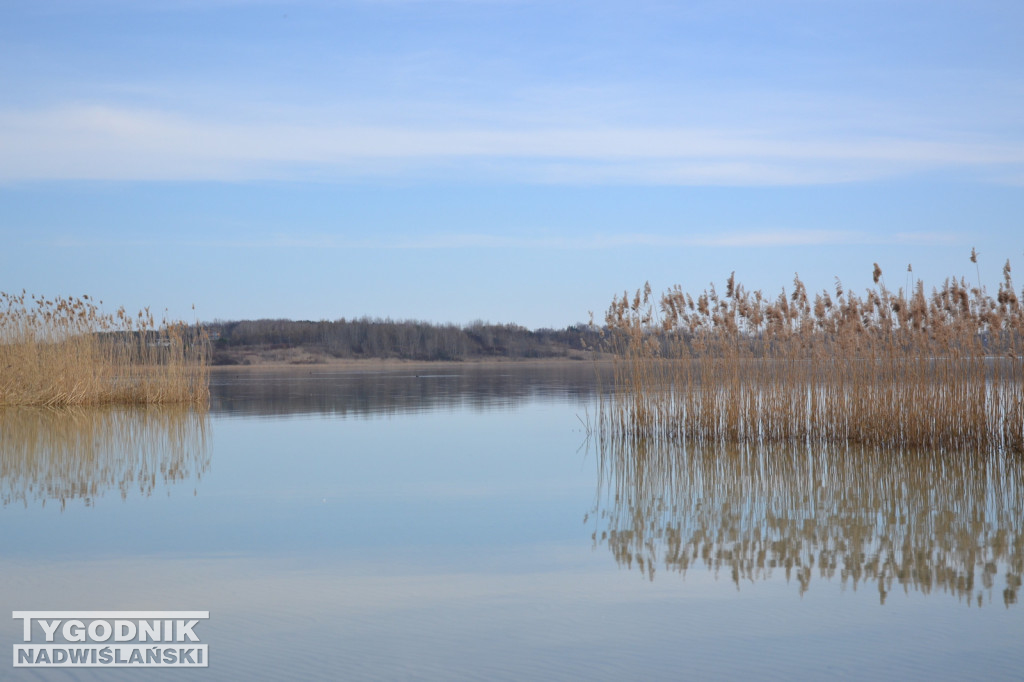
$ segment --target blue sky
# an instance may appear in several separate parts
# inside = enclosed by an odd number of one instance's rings
[[[202,320],[271,317],[326,319],[364,316],[463,323],[478,319],[558,328],[603,311],[613,295],[650,281],[656,291],[677,283],[694,292],[729,276],[774,295],[798,273],[810,288],[868,288],[874,261],[881,265],[891,288],[905,285],[907,264],[931,287],[948,275],[979,276],[967,256],[977,247],[982,281],[993,290],[1005,261],[1024,262],[1024,2],[867,0],[536,2],[529,0],[314,0],[286,3],[251,0],[38,0],[4,5],[0,46],[0,290],[97,296],[109,307],[151,308]]]

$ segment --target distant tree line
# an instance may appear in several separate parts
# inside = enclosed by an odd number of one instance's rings
[[[218,321],[205,325],[213,343],[213,364],[235,364],[241,350],[302,349],[312,354],[336,358],[392,358],[414,360],[461,360],[477,358],[539,358],[566,357],[596,348],[599,342],[599,332],[583,324],[570,326],[560,330],[546,329],[531,330],[515,324],[494,324],[476,321],[464,326],[363,317],[358,319],[329,321],[296,321],[280,319]]]

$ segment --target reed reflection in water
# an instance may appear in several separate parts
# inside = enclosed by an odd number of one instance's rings
[[[795,577],[801,596],[810,588],[813,578],[839,581],[844,589],[874,585],[883,605],[893,590],[951,594],[967,604],[1017,604],[1024,566],[1024,464],[1018,454],[1006,453],[980,454],[872,449],[847,446],[809,447],[796,444],[694,444],[634,439],[602,439],[598,444],[599,481],[596,506],[586,520],[595,520],[594,546],[607,545],[621,566],[640,569],[652,582],[658,567],[681,573],[703,566],[717,574],[726,572],[737,587],[784,572],[787,582]]]
[[[187,407],[164,406],[139,408],[117,407],[71,408],[8,408],[0,410],[0,501],[5,507],[15,503],[58,501],[63,510],[70,500],[81,499],[87,507],[110,490],[117,490],[123,499],[134,491],[143,496],[150,496],[158,486],[200,479],[210,466],[207,438],[209,419],[206,413]]]

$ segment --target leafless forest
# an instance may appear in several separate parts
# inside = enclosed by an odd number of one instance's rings
[[[497,358],[561,358],[582,357],[595,348],[600,339],[599,331],[584,325],[571,326],[560,330],[546,329],[530,330],[514,324],[494,324],[477,321],[464,326],[413,321],[362,318],[353,320],[315,321],[270,320],[216,321],[206,326],[213,343],[213,363],[221,365],[241,364],[258,355],[271,356],[276,350],[282,359],[313,362],[334,359],[389,358],[409,360],[459,360]]]

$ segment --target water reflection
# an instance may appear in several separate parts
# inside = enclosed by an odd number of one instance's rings
[[[117,490],[123,500],[133,491],[148,497],[159,486],[200,478],[209,469],[210,457],[207,447],[208,416],[185,407],[129,408],[82,408],[9,408],[0,410],[0,502],[4,507],[16,503],[58,501],[63,510],[70,500],[81,499],[87,507],[110,490]]]
[[[608,546],[620,566],[639,569],[652,581],[658,568],[683,574],[697,565],[728,575],[735,585],[767,579],[781,571],[804,595],[815,577],[856,589],[873,586],[883,604],[893,590],[951,594],[972,605],[1000,602],[1008,606],[1018,601],[1024,564],[1024,468],[1019,454],[961,454],[874,450],[850,447],[823,449],[794,445],[678,445],[605,441],[598,445],[599,479],[597,502],[587,521],[595,523],[594,544]]]
[[[524,363],[492,364],[459,364],[430,367],[350,371],[332,369],[328,367],[275,370],[218,369],[211,378],[211,411],[216,414],[256,416],[278,416],[308,414],[360,417],[470,407],[477,409],[509,408],[540,398],[583,400],[593,398],[597,389],[596,377],[599,371],[610,376],[610,366],[595,368],[594,363],[577,361],[549,362],[532,365]]]

